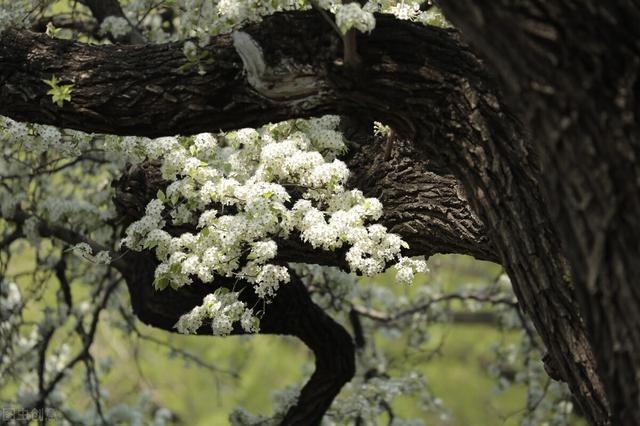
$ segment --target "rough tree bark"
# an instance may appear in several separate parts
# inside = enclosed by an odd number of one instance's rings
[[[518,113],[532,133],[536,152],[542,162],[541,189],[551,208],[551,219],[559,235],[572,271],[573,282],[611,407],[614,425],[640,425],[640,254],[640,143],[639,110],[640,82],[640,3],[634,0],[549,2],[500,0],[470,0],[456,1],[440,0],[444,11],[486,58],[499,77],[509,97],[509,103]]]
[[[400,178],[419,179],[421,167],[442,179],[452,175],[465,189],[456,189],[456,199],[468,201],[479,220],[458,228],[455,218],[437,207],[422,215],[447,226],[415,227],[424,220],[411,214],[423,214],[423,205],[408,204],[416,195],[384,199],[384,191],[377,190],[388,205],[408,209],[390,217],[404,236],[435,236],[437,242],[423,250],[471,252],[479,257],[499,259],[509,273],[521,307],[533,321],[549,351],[547,366],[552,375],[568,382],[585,415],[595,424],[610,424],[608,407],[578,307],[564,252],[571,254],[580,245],[566,239],[562,247],[539,187],[545,175],[540,172],[537,145],[528,141],[518,120],[505,108],[499,86],[470,48],[460,42],[457,32],[418,26],[381,16],[372,35],[358,37],[358,47],[364,65],[356,70],[343,68],[334,61],[340,57],[340,41],[314,13],[277,14],[231,35],[216,37],[208,49],[214,61],[204,77],[182,66],[185,62],[179,44],[152,46],[90,46],[45,38],[28,32],[7,31],[0,36],[0,114],[23,120],[91,131],[148,136],[183,134],[260,125],[266,122],[329,113],[336,113],[389,123],[409,145],[414,159],[424,165],[405,173],[401,167],[393,172]],[[75,85],[72,100],[60,108],[51,103],[42,80],[53,74]],[[384,159],[371,163],[371,172],[358,183],[375,182],[380,188],[393,186]],[[447,236],[464,236],[453,248],[437,240],[437,231],[448,226]],[[467,238],[483,229],[482,239]],[[619,227],[636,225],[629,217]],[[569,257],[572,268],[578,273],[576,259]],[[535,73],[537,68],[528,63],[527,73]],[[498,5],[491,9],[501,19]],[[413,187],[418,195],[424,183]],[[584,313],[592,324],[591,310]],[[451,5],[450,13],[461,10]]]

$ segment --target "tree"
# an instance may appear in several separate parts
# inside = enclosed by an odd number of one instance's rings
[[[501,263],[511,279],[521,310],[530,318],[549,352],[544,360],[550,377],[567,382],[584,415],[594,424],[640,424],[638,291],[633,284],[638,276],[638,152],[637,102],[638,5],[631,0],[596,3],[588,0],[543,6],[531,1],[441,1],[437,3],[457,30],[428,26],[377,14],[373,32],[341,37],[339,31],[371,30],[369,15],[353,4],[337,6],[335,32],[326,11],[294,11],[271,14],[272,10],[228,9],[229,22],[208,28],[220,34],[199,42],[109,46],[93,46],[10,28],[0,35],[0,113],[15,120],[117,135],[156,137],[226,131],[289,119],[339,114],[351,148],[343,158],[354,173],[349,184],[379,198],[385,207],[381,222],[409,243],[409,254],[462,253]],[[282,286],[261,319],[260,332],[294,334],[315,352],[318,367],[283,423],[317,422],[341,387],[353,375],[353,345],[348,334],[312,304],[305,289],[293,275],[291,285]],[[129,253],[110,262],[126,280],[134,311],[143,322],[169,331],[187,311],[200,304],[211,288],[197,283],[171,291],[153,291],[154,273],[158,263],[148,251]],[[141,218],[147,203],[167,187],[153,161],[130,168],[115,185],[119,227]],[[306,262],[347,268],[344,250],[321,250],[292,239],[278,241],[277,262]],[[112,26],[111,39],[132,44],[142,42],[141,26],[125,27],[121,8],[114,2],[85,0],[102,29]],[[40,234],[101,249],[86,236],[55,223],[29,220],[29,214],[15,208],[8,221],[37,228]],[[382,143],[371,133],[374,120],[394,129]],[[359,62],[343,57],[343,45],[356,50]],[[252,306],[257,295],[245,293],[241,296]],[[219,25],[241,26],[229,35]],[[255,14],[270,15],[252,23]],[[234,287],[219,279],[215,285]],[[178,235],[189,228],[169,231]]]

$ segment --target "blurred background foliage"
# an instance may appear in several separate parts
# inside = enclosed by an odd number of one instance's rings
[[[312,353],[298,339],[282,336],[234,336],[222,338],[176,335],[153,329],[136,321],[132,328],[117,312],[106,310],[101,314],[101,322],[91,352],[96,360],[103,394],[110,406],[118,408],[119,404],[142,407],[151,412],[160,407],[169,408],[173,425],[225,425],[232,410],[239,405],[254,413],[269,416],[273,411],[273,394],[292,386],[299,386],[314,370]],[[536,410],[547,416],[549,409],[544,403],[554,404],[566,397],[566,393],[547,395],[544,387],[540,395],[531,395],[531,384],[515,376],[527,371],[520,348],[525,331],[517,324],[506,324],[499,307],[474,302],[454,300],[445,302],[433,316],[433,324],[427,319],[418,345],[412,344],[411,327],[377,329],[373,337],[377,350],[384,353],[383,369],[391,376],[420,372],[425,378],[429,395],[401,395],[392,401],[393,414],[399,417],[422,420],[428,425],[521,425]],[[388,291],[409,306],[419,298],[420,288],[439,289],[434,294],[464,294],[493,285],[504,278],[498,265],[459,255],[437,255],[429,260],[430,273],[417,277],[412,286],[401,286],[395,283],[391,272],[370,278],[359,278],[358,285],[362,291]],[[58,254],[50,244],[43,243],[37,251],[18,240],[11,248],[15,253],[5,273],[17,278],[21,288],[32,288],[33,298],[27,306],[25,320],[39,322],[45,319],[45,306],[55,306],[57,283],[54,277],[41,270],[34,276],[35,259]],[[64,387],[64,397],[79,409],[92,403],[80,374],[75,374]],[[0,400],[10,401],[19,386],[18,382],[0,387]],[[79,299],[89,296],[90,285],[73,285],[74,296]],[[49,349],[55,352],[67,334],[58,331]],[[587,424],[572,414],[556,424]],[[535,358],[532,362],[544,382],[541,360]],[[347,384],[339,398],[351,395],[355,391]],[[378,424],[388,424],[388,415],[380,415]],[[425,398],[431,405],[435,401],[436,409],[425,408]],[[115,294],[116,299],[126,298],[126,291]],[[80,343],[66,342],[75,350]],[[351,332],[350,324],[342,319],[343,324]],[[115,305],[127,302],[119,299]]]

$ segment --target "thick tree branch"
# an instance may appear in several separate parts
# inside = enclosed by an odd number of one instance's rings
[[[245,78],[243,63],[231,36],[217,37],[208,49],[214,64],[206,67],[207,75],[199,75],[194,67],[184,67],[187,61],[179,44],[144,46],[94,46],[52,39],[43,35],[9,30],[0,35],[0,113],[16,119],[51,124],[93,132],[155,136],[203,132],[257,125],[296,116],[323,113],[318,103],[295,99],[305,82],[316,81],[320,89],[322,80],[311,71],[314,61],[305,52],[317,51],[337,37],[326,32],[313,17],[306,15],[299,24],[316,23],[315,38],[292,51],[284,45],[275,60],[290,54],[304,55],[298,59],[301,67],[287,74],[282,68],[256,68],[254,85],[268,87],[281,100],[276,102],[262,97]],[[41,81],[53,75],[73,85],[72,100],[59,109],[46,94],[48,86]],[[246,43],[237,42],[247,61],[262,59],[251,56],[254,39],[239,36]],[[324,59],[334,59],[334,52],[326,52]],[[272,83],[283,80],[287,83],[282,87]],[[259,35],[268,40],[268,30]]]
[[[430,256],[437,253],[453,253],[470,255],[478,259],[499,262],[499,253],[488,237],[488,230],[471,209],[463,186],[454,176],[447,174],[433,162],[421,156],[419,144],[408,140],[395,140],[390,158],[386,159],[387,141],[382,138],[370,138],[366,141],[361,140],[361,145],[351,148],[349,155],[345,160],[352,173],[349,184],[355,188],[359,188],[368,196],[375,196],[384,204],[384,213],[381,221],[389,230],[402,236],[410,245],[409,254]]]

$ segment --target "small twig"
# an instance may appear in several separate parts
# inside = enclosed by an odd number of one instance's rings
[[[46,352],[55,330],[55,328],[51,328],[46,331],[40,344],[39,358],[38,363],[37,373],[38,377],[38,386],[39,394],[40,398],[36,407],[40,412],[44,412],[46,405],[46,400],[44,382],[44,377],[46,362]],[[38,423],[43,426],[45,425],[44,418]]]
[[[67,279],[66,274],[66,262],[63,255],[57,263],[55,267],[56,276],[60,284],[60,289],[63,295],[64,301],[70,311],[73,307],[73,303],[71,290],[70,285]]]
[[[29,409],[41,406],[43,402],[65,376],[68,370],[72,369],[78,362],[85,360],[87,356],[90,356],[89,351],[94,339],[98,324],[101,311],[105,308],[110,297],[120,281],[115,281],[106,289],[100,302],[94,311],[92,321],[82,347],[75,357],[68,362],[56,375],[40,393],[38,400],[30,406],[25,408]]]
[[[92,395],[92,399],[96,408],[96,411],[101,420],[103,425],[107,425],[108,422],[104,416],[102,405],[100,398],[101,391],[100,390],[100,384],[97,373],[95,369],[95,361],[92,355],[88,354],[86,358],[82,361],[85,365],[86,370],[87,384],[89,388]]]
[[[470,293],[450,293],[431,299],[407,309],[394,314],[384,312],[358,305],[352,305],[352,308],[361,315],[375,321],[387,323],[393,322],[403,318],[420,312],[428,308],[435,303],[446,301],[459,300],[463,301],[468,300],[472,300],[485,303],[502,304],[515,308],[518,304],[511,298],[495,298],[491,295],[487,295]]]
[[[394,130],[390,128],[390,131],[388,135],[387,135],[384,154],[384,161],[387,162],[391,159],[393,144],[394,143],[396,138],[396,134]]]
[[[348,30],[346,34],[343,37],[343,57],[344,65],[348,67],[355,68],[359,66],[363,62],[357,50],[357,37],[356,30],[352,28]]]
[[[129,328],[139,339],[153,343],[166,348],[174,352],[183,358],[192,362],[199,366],[214,372],[226,374],[236,379],[240,377],[236,372],[222,369],[205,361],[185,350],[175,347],[167,342],[150,335],[145,334],[138,329],[132,318],[125,312],[121,309],[120,312],[123,318],[129,327]]]
[[[360,349],[364,348],[366,343],[363,328],[359,316],[359,312],[352,307],[349,313],[349,319],[351,323],[353,331],[356,348]]]

